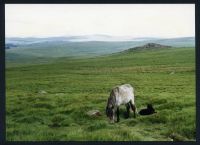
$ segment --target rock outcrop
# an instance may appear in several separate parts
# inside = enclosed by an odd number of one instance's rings
[[[149,43],[145,44],[145,45],[132,48],[128,49],[128,51],[137,50],[149,49],[162,48],[171,48],[171,46],[163,45],[155,43]]]

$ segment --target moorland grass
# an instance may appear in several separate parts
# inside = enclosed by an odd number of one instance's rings
[[[173,141],[195,140],[196,130],[195,83],[195,48],[171,48],[166,49],[138,51],[123,53],[118,53],[106,56],[91,58],[77,59],[61,58],[48,64],[28,65],[23,66],[23,62],[19,65],[6,68],[6,140],[11,141],[83,141],[87,140],[104,141]],[[136,105],[139,110],[146,107],[146,103],[152,103],[157,113],[149,116],[138,116],[134,119],[132,114],[130,118],[125,119],[123,114],[126,109],[122,105],[120,109],[120,123],[110,124],[105,114],[105,109],[108,96],[112,87],[124,83],[128,83],[134,86],[136,98]],[[93,109],[99,109],[103,116],[95,117],[88,117],[86,112]]]

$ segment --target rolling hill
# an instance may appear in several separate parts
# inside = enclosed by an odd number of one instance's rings
[[[133,39],[129,38],[122,38],[118,42],[119,38],[114,38],[110,36],[100,36],[102,35],[94,37],[88,36],[59,37],[41,38],[7,38],[6,43],[10,45],[9,49],[6,49],[6,61],[15,61],[22,60],[25,58],[35,59],[42,58],[51,58],[68,57],[72,58],[88,57],[92,57],[111,54],[114,53],[119,52],[135,47],[143,45],[147,43],[156,43],[164,45],[169,45],[175,47],[194,47],[195,42],[193,37],[189,37],[169,39],[151,38],[139,38]]]

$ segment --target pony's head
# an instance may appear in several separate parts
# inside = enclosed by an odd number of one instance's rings
[[[106,109],[106,113],[107,117],[111,120],[113,120],[114,111],[114,107],[111,105],[107,105]]]

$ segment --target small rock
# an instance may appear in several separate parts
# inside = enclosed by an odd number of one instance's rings
[[[41,90],[37,93],[42,94],[46,94],[47,92],[43,90]]]
[[[175,141],[173,139],[168,137],[168,141]]]
[[[182,136],[176,133],[172,133],[169,137],[173,140],[171,141],[185,141],[185,138]]]
[[[66,95],[63,93],[57,93],[54,95],[59,96]]]
[[[91,110],[87,112],[87,115],[90,116],[101,116],[101,114],[99,110]]]

